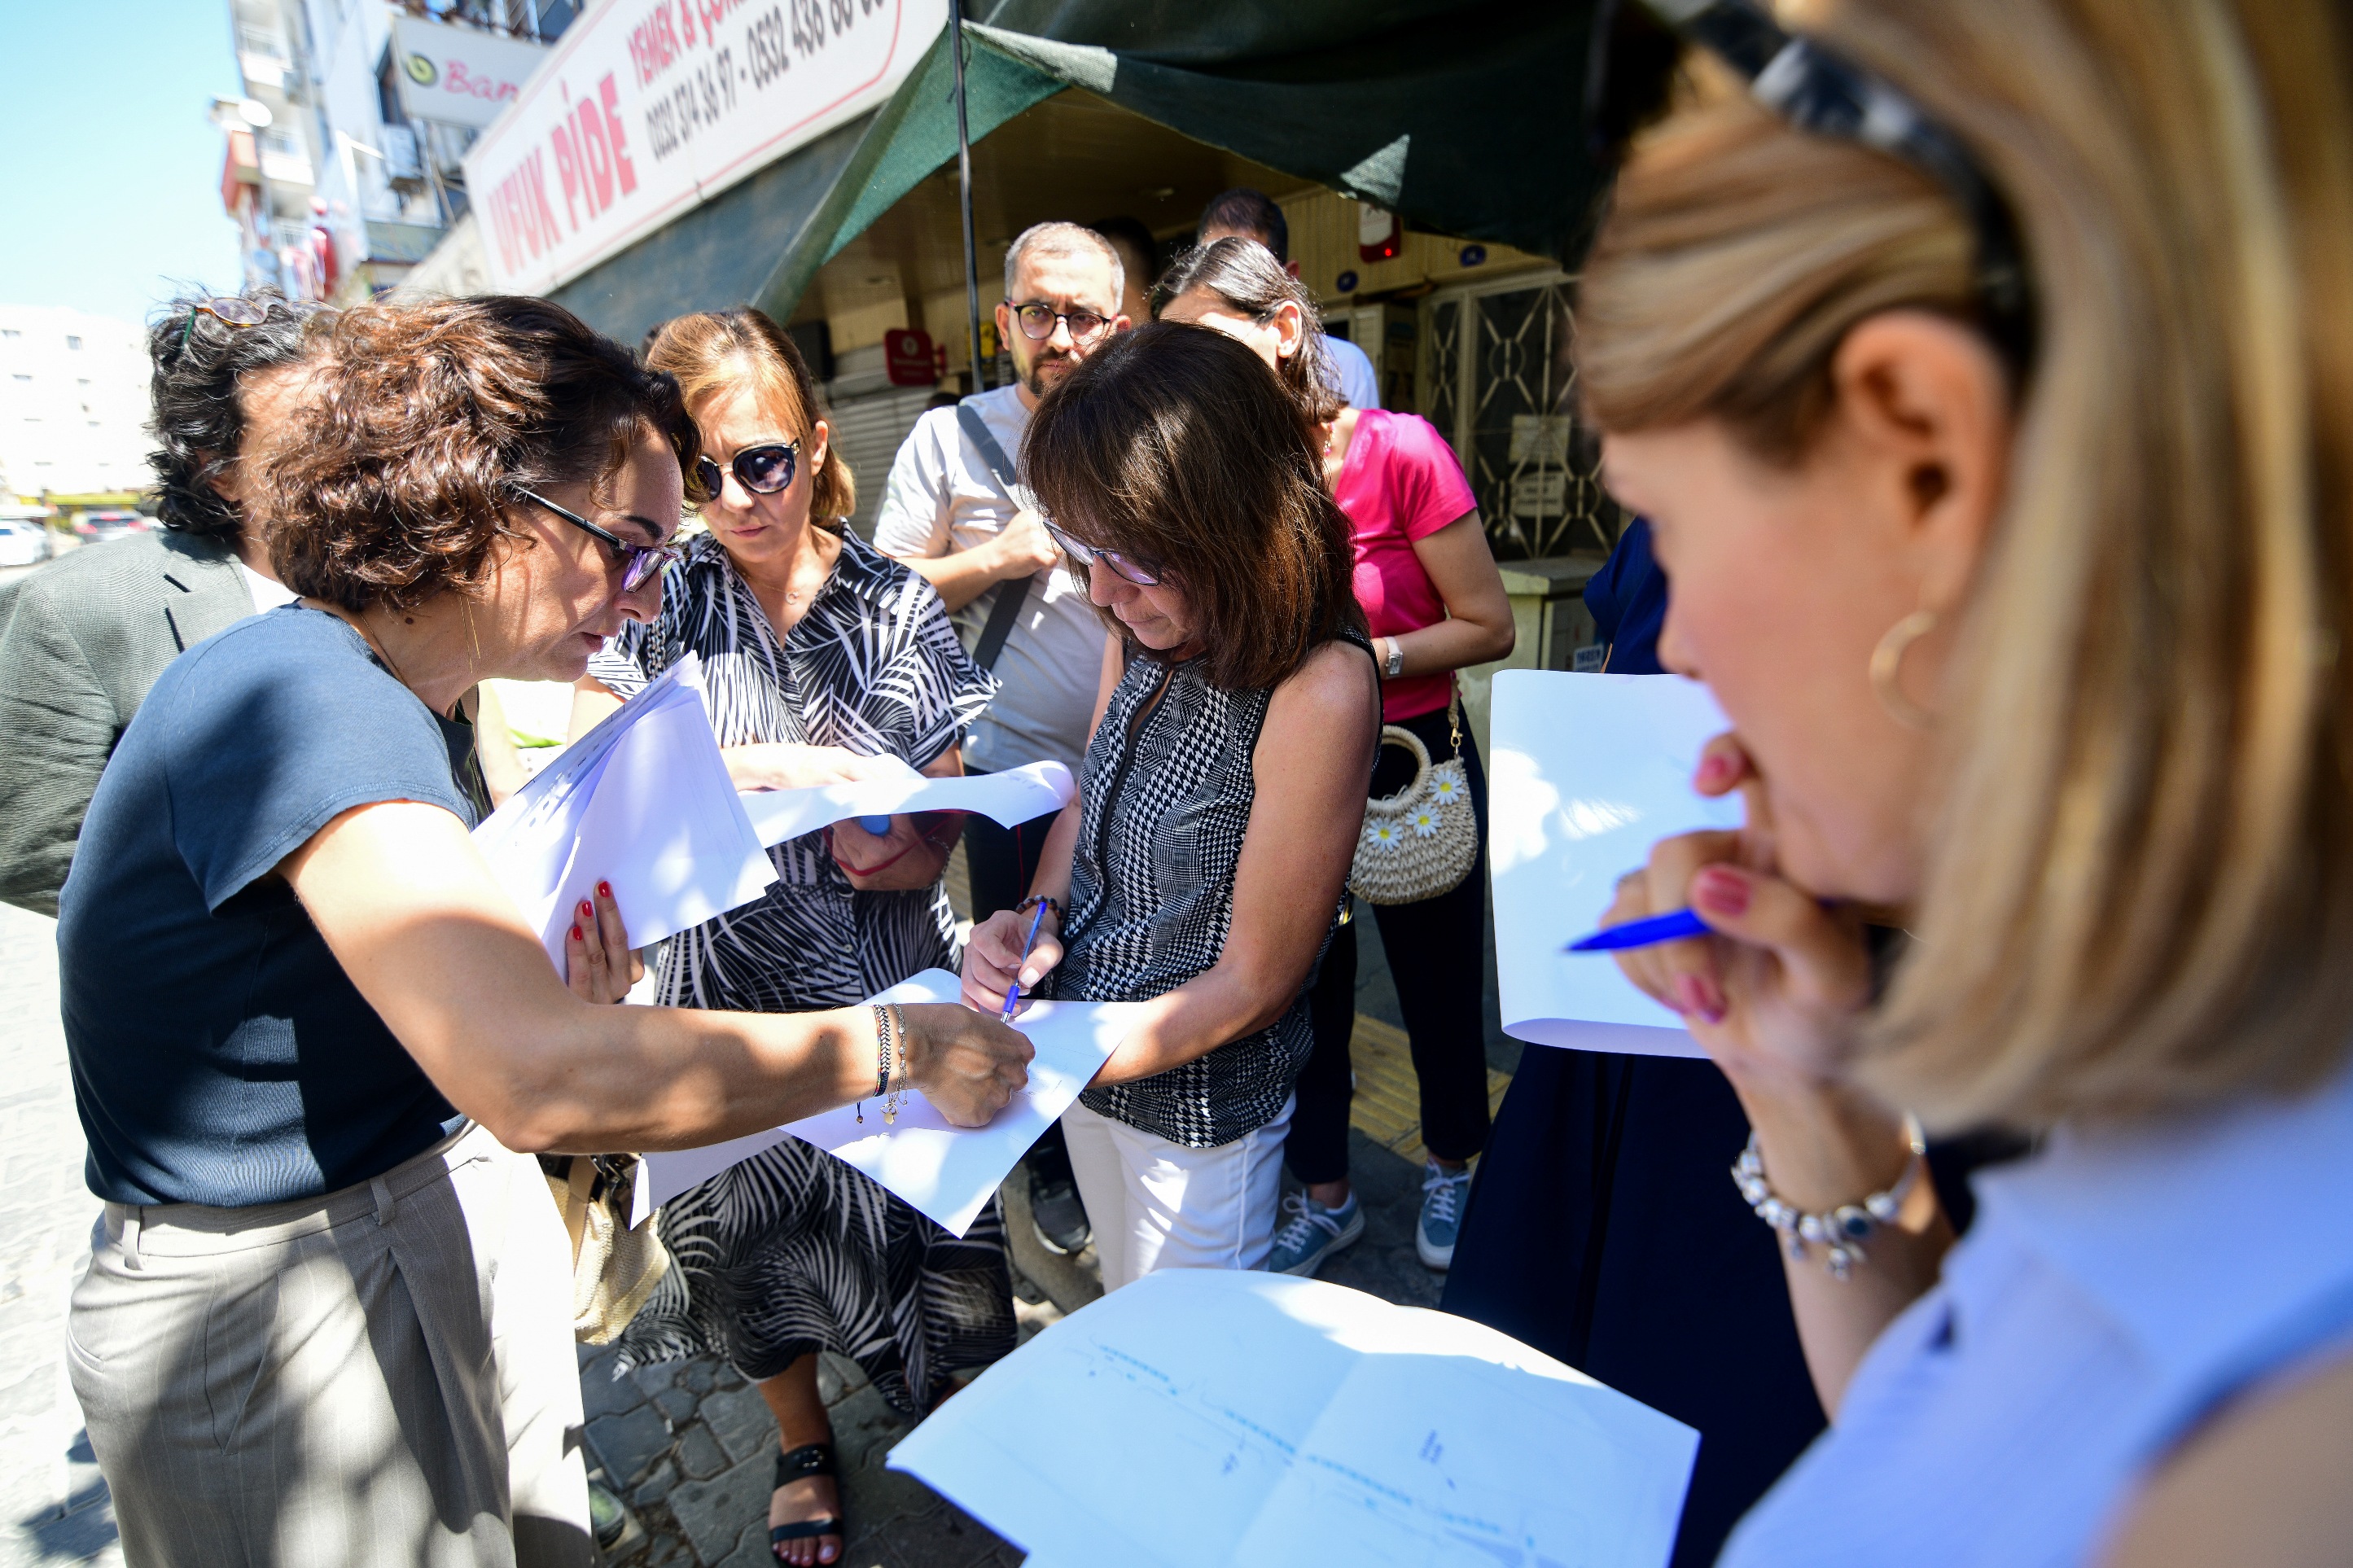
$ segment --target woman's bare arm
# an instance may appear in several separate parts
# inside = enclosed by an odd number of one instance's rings
[[[789,1016],[590,1005],[566,987],[455,816],[437,806],[388,801],[340,815],[280,867],[349,977],[449,1101],[515,1150],[590,1152],[695,1147],[776,1126],[874,1092],[877,1052],[871,1012],[862,1006]],[[982,1124],[1025,1079],[1029,1047],[1010,1029],[960,1007],[907,1007],[909,1076],[952,1121]]]
[[[1404,654],[1401,677],[1430,675],[1489,662],[1507,656],[1515,646],[1516,633],[1511,608],[1478,515],[1474,510],[1412,544],[1415,554],[1445,606],[1447,616],[1434,625],[1399,635],[1395,638]]]

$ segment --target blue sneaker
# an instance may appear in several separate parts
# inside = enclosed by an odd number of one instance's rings
[[[1326,1258],[1359,1240],[1366,1228],[1362,1207],[1354,1192],[1339,1208],[1326,1208],[1303,1192],[1287,1195],[1282,1201],[1283,1212],[1293,1216],[1277,1231],[1267,1267],[1268,1271],[1311,1278]]]
[[[1451,1172],[1431,1160],[1426,1165],[1422,1202],[1416,1231],[1417,1253],[1426,1268],[1442,1272],[1450,1268],[1472,1175],[1469,1166]]]

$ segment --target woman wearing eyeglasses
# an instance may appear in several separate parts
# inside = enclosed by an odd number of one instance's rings
[[[1635,142],[1581,279],[1577,368],[1614,494],[1648,519],[1671,591],[1658,647],[1666,667],[1706,681],[1734,726],[1702,754],[1695,786],[1746,801],[1745,828],[1668,838],[1620,882],[1613,921],[1689,908],[1713,934],[1624,954],[1628,974],[1683,1018],[1738,1093],[1750,1139],[1723,1151],[1737,1192],[1778,1241],[1801,1342],[1831,1426],[1731,1535],[1725,1568],[1884,1564],[2313,1564],[2353,1562],[2353,783],[2346,639],[2353,628],[2353,18],[2327,0],[1848,0],[1777,10],[1807,25],[1791,38],[1761,9],[1659,5],[1682,31],[1608,55],[1618,124],[1667,111]],[[1976,1216],[1958,1240],[1920,1154],[1926,1133],[1989,1127],[2032,1133],[2034,1152],[1975,1176]]]
[[[1352,585],[1346,521],[1324,489],[1317,441],[1305,413],[1250,349],[1205,328],[1157,322],[1099,348],[1041,405],[1024,442],[1024,467],[1055,536],[1111,631],[1079,794],[1052,827],[1026,904],[976,926],[965,960],[965,1000],[995,1013],[1018,974],[1025,995],[1147,1002],[1147,1010],[1061,1122],[1109,1290],[1160,1268],[1262,1268],[1272,1247],[1283,1145],[1298,1077],[1313,1047],[1304,985],[1335,928],[1371,772],[1378,717],[1377,678]]]
[[[940,777],[961,773],[957,741],[995,689],[965,651],[933,586],[844,528],[855,497],[798,351],[767,316],[747,309],[670,321],[649,342],[648,364],[676,376],[702,440],[702,522],[667,576],[659,615],[626,629],[589,663],[575,724],[591,721],[689,652],[700,655],[712,726],[739,789],[796,788],[867,776],[886,758]],[[838,1159],[789,1139],[667,1204],[662,1235],[680,1264],[619,1341],[624,1366],[715,1352],[760,1385],[782,1434],[769,1521],[775,1552],[787,1563],[834,1563],[845,1542],[828,1416],[817,1388],[818,1352],[851,1356],[898,1409],[918,1419],[950,1389],[951,1380],[1011,1351],[1015,1326],[1000,1215],[993,1203],[960,1241]],[[850,820],[771,849],[778,878],[761,900],[672,938],[659,961],[658,1001],[773,1014],[851,1005],[926,968],[954,965],[955,927],[941,879],[962,821],[955,815],[900,816],[878,837]]]
[[[129,1559],[143,1564],[510,1563],[537,1568],[592,1563],[567,1240],[533,1152],[699,1148],[875,1093],[885,1022],[862,1007],[794,1016],[614,1005],[630,984],[630,947],[606,890],[578,910],[561,975],[473,844],[477,804],[455,776],[440,721],[482,679],[575,680],[607,638],[653,615],[698,442],[675,385],[546,300],[493,298],[349,310],[326,330],[281,429],[241,464],[274,566],[300,600],[239,621],[178,657],[130,724],[96,791],[61,900],[58,937],[64,1026],[103,1221],[69,1313],[69,1366]],[[952,1006],[901,1008],[888,1033],[913,1084],[965,1124],[984,1123],[1022,1080],[1027,1045],[996,1021]]]

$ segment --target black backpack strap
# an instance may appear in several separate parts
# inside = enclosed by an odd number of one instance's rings
[[[1030,584],[1029,577],[1002,583],[995,589],[990,610],[972,653],[975,660],[982,668],[992,668],[1018,621]],[[957,405],[956,415],[962,431],[978,451],[1008,499],[1018,505],[1017,467],[968,402]]]

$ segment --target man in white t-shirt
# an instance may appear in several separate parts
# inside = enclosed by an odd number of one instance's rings
[[[923,416],[896,455],[874,526],[874,543],[932,582],[976,653],[987,655],[987,629],[994,614],[1014,616],[990,664],[1001,689],[965,741],[966,772],[1000,771],[1044,760],[1060,761],[1077,773],[1086,745],[1107,634],[1084,589],[1067,572],[1017,473],[997,470],[1018,465],[1022,436],[1043,395],[1086,354],[1130,324],[1121,307],[1124,281],[1121,258],[1102,236],[1073,223],[1035,225],[1016,238],[1005,263],[1005,300],[995,308],[998,338],[1011,351],[1016,381]],[[1027,892],[1051,816],[1008,829],[976,815],[968,819],[965,841],[976,919],[1015,905]],[[1058,1251],[1075,1251],[1089,1236],[1056,1128],[1031,1151],[1030,1196],[1040,1239]],[[960,422],[966,410],[977,414],[997,450],[987,450]],[[1006,595],[1018,595],[1018,611],[998,611]]]
[[[1265,194],[1248,187],[1237,187],[1214,197],[1204,209],[1197,226],[1197,244],[1204,246],[1231,236],[1254,240],[1266,247],[1293,278],[1299,276],[1299,264],[1287,257],[1288,223],[1279,205]],[[1367,353],[1345,338],[1327,335],[1324,340],[1327,356],[1327,375],[1332,390],[1357,409],[1379,409],[1378,376]]]

